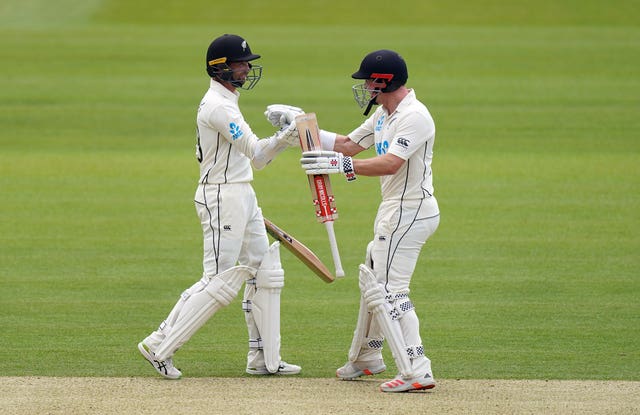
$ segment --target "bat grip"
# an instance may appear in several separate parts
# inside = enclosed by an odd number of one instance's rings
[[[345,276],[342,266],[340,257],[336,238],[333,225],[333,220],[324,222],[327,232],[333,259],[335,268],[335,273],[338,278]]]

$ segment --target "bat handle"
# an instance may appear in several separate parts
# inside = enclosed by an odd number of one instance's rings
[[[338,278],[345,276],[342,266],[335,234],[333,225],[333,221],[326,221],[324,223],[327,231],[333,259],[335,268],[335,273]]]

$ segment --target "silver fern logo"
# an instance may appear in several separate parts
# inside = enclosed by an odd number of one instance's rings
[[[240,126],[235,123],[230,123],[229,127],[229,131],[231,135],[233,140],[237,140],[239,138],[244,134],[242,130],[241,131]]]

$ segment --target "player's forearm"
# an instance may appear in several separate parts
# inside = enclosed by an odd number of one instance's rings
[[[268,164],[280,153],[285,150],[288,146],[286,143],[279,141],[272,137],[259,140],[256,141],[252,158],[251,159],[251,163],[254,168],[258,170],[262,169]]]
[[[392,154],[386,154],[386,155],[365,159],[353,159],[353,164],[356,175],[369,176],[379,176],[392,175],[397,172],[404,162],[404,160]]]
[[[364,148],[354,142],[350,140],[348,136],[337,135],[334,145],[332,150],[341,153],[346,156],[353,156],[365,150]]]

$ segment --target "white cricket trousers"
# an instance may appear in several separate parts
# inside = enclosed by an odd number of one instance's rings
[[[440,220],[438,204],[434,196],[426,199],[410,200],[394,200],[384,201],[380,204],[374,225],[374,238],[372,242],[371,257],[373,264],[373,270],[379,283],[384,285],[387,292],[409,292],[409,285],[421,250],[426,241],[437,229]]]
[[[261,210],[258,206],[256,195],[250,183],[236,183],[232,184],[200,184],[197,188],[195,196],[195,207],[201,222],[203,233],[203,270],[205,275],[214,275],[224,271],[238,264],[258,268],[268,248],[269,241],[266,232]]]

